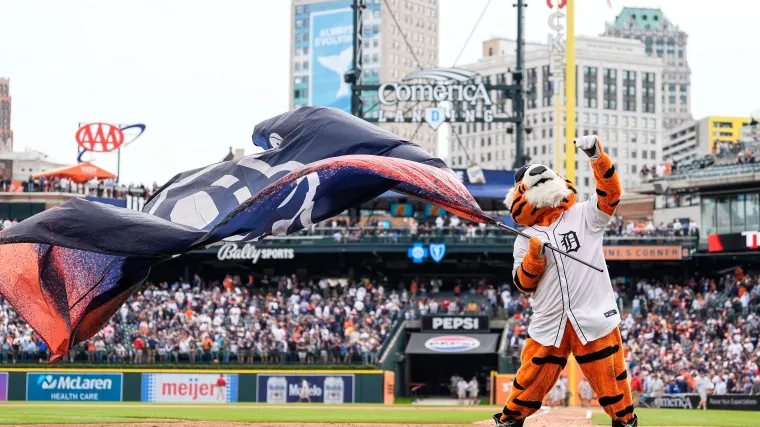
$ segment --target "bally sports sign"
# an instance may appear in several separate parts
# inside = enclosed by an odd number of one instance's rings
[[[246,243],[241,247],[234,243],[228,243],[220,247],[217,256],[220,261],[229,260],[250,260],[255,264],[261,259],[288,260],[294,258],[294,249],[290,248],[258,248],[252,244]]]
[[[456,331],[479,332],[489,332],[490,328],[488,316],[444,316],[433,315],[429,316],[423,316],[422,321],[422,331],[438,332],[443,331]]]

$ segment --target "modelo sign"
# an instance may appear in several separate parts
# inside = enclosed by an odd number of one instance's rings
[[[27,384],[26,401],[122,401],[122,374],[102,373],[33,373],[27,373]]]
[[[489,320],[488,316],[423,316],[422,321],[422,331],[434,332],[447,331],[487,332],[491,331],[490,330]]]
[[[354,403],[354,375],[318,375],[304,374],[302,375],[257,375],[257,402],[280,404],[304,402],[332,404]]]
[[[290,248],[266,248],[262,249],[248,243],[240,247],[237,244],[231,243],[220,247],[217,256],[220,261],[229,260],[252,260],[252,263],[257,263],[260,259],[287,260],[294,258],[294,249]]]
[[[238,394],[238,374],[223,375],[215,374],[142,374],[141,402],[148,402],[208,403],[228,403],[237,402]]]

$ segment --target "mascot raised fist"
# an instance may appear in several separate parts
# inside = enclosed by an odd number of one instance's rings
[[[577,138],[573,143],[589,157],[597,188],[591,199],[577,203],[577,192],[572,183],[545,166],[537,164],[525,165],[515,173],[515,186],[506,195],[505,204],[515,222],[525,227],[524,231],[530,238],[518,236],[514,248],[513,282],[520,291],[530,294],[533,313],[528,331],[529,335],[521,356],[521,366],[516,375],[511,392],[501,413],[493,415],[497,426],[520,427],[527,417],[540,409],[545,396],[553,388],[572,353],[597,396],[600,404],[611,418],[613,427],[637,427],[637,417],[634,413],[621,336],[618,327],[621,322],[608,271],[598,272],[553,251],[544,251],[545,244],[550,244],[595,265],[605,265],[602,245],[605,228],[620,201],[621,187],[615,167],[595,135]]]

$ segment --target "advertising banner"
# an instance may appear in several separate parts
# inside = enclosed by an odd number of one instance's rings
[[[501,405],[505,404],[513,386],[515,375],[511,374],[499,374],[492,376],[492,399],[491,404],[496,405]]]
[[[699,403],[699,396],[696,394],[665,394],[657,398],[650,395],[642,395],[641,400],[642,406],[651,407],[656,407],[672,409],[696,409]]]
[[[393,404],[395,401],[395,371],[384,371],[384,381],[383,396],[384,394],[383,403],[386,404]]]
[[[412,333],[405,351],[406,354],[484,354],[495,353],[499,338],[498,334],[487,333],[467,334],[456,334],[453,332],[449,334],[421,333]]]
[[[300,374],[285,374],[283,375],[257,375],[257,401],[268,403],[291,403],[304,402],[334,404],[353,403],[354,399],[355,383],[353,375],[322,375]]]
[[[190,373],[162,374],[142,374],[141,402],[170,402],[193,403],[232,403],[238,401],[238,374],[196,374]]]
[[[27,376],[26,401],[105,401],[116,402],[122,400],[122,373],[59,373],[29,372]]]
[[[651,246],[635,245],[611,246],[605,245],[603,248],[606,260],[664,260],[680,260],[689,258],[689,249],[681,247],[680,245]]]
[[[740,410],[756,411],[760,410],[760,396],[756,395],[708,395],[707,404],[708,409]]]
[[[452,331],[483,332],[489,332],[490,328],[488,316],[460,316],[431,315],[422,317],[422,326],[421,330],[427,332]]]
[[[760,248],[760,232],[755,230],[753,231],[744,231],[740,233],[726,234],[712,234],[708,235],[708,252],[730,252],[753,251]]]
[[[7,401],[8,393],[8,373],[0,372],[0,401]]]
[[[351,69],[353,58],[353,13],[350,7],[310,13],[310,44],[311,48],[309,88],[308,101],[309,105],[335,107],[347,112],[351,112],[351,94],[350,85],[344,81],[344,74]]]

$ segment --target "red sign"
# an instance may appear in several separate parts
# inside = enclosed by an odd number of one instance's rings
[[[566,6],[567,0],[560,0],[558,7],[560,9],[564,8]],[[552,1],[553,0],[547,0],[547,4],[550,9],[553,9],[554,7]]]
[[[76,140],[79,146],[87,151],[98,152],[108,152],[116,150],[124,143],[124,133],[119,127],[105,123],[91,123],[83,126],[76,132]]]

